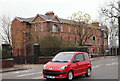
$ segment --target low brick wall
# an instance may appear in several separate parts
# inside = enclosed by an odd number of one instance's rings
[[[2,59],[4,60],[0,60],[0,68],[4,68],[13,67],[14,63],[13,59]]]
[[[44,64],[50,61],[50,59],[51,61],[53,57],[39,57],[38,60],[39,65],[40,64]]]

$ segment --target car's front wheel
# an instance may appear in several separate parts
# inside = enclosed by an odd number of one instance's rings
[[[84,74],[88,77],[92,76],[91,75],[91,70],[90,66],[87,70],[86,74]]]
[[[69,70],[67,78],[68,80],[72,80],[74,77],[73,73],[74,72],[70,71]]]

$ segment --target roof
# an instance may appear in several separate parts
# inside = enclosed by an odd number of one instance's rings
[[[108,28],[105,26],[99,26],[98,29],[106,31],[108,31]]]
[[[16,17],[19,21],[23,22],[24,21],[28,22],[32,22],[32,21],[35,17],[28,18]]]
[[[82,24],[80,25],[84,26],[86,25],[82,22],[78,23],[80,22],[77,22],[67,19],[60,18],[56,15],[50,16],[39,14],[38,13],[35,17],[25,18],[19,17],[15,17],[21,22],[27,22],[32,23],[33,20],[38,16],[39,16],[45,20],[46,21],[51,21],[55,18],[57,18],[61,24],[62,23],[75,24],[77,25]],[[101,29],[99,30],[104,29],[106,28],[104,27],[103,29],[103,26],[99,26],[98,29]],[[53,20],[53,22],[54,22],[54,21]]]
[[[65,23],[69,23],[71,21],[67,19],[60,18],[56,15],[52,16],[42,15],[43,14],[38,14],[34,17],[27,18],[17,17],[16,17],[18,20],[22,22],[25,21],[30,23],[38,16],[42,17],[43,19],[47,21],[51,21],[56,17],[57,17],[59,21]]]
[[[63,53],[67,54],[65,53],[70,54],[82,53],[88,53],[86,52],[78,52],[72,51],[74,52],[70,51],[72,52],[61,52],[59,53]]]

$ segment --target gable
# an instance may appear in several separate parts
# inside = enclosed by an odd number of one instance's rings
[[[37,15],[33,21],[31,22],[36,22],[45,21],[43,18],[38,15]]]
[[[57,18],[59,17],[55,17],[55,18],[51,20],[54,21],[60,22],[61,21]]]
[[[12,21],[12,23],[17,22],[21,22],[18,18],[14,18]]]

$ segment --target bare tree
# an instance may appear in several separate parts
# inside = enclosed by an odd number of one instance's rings
[[[102,20],[102,24],[104,21],[104,25],[107,24],[105,25],[110,25],[108,26],[109,28],[110,40],[111,40],[118,36],[118,18],[120,15],[120,11],[117,0],[116,2],[114,1],[115,2],[110,2],[105,5],[105,6],[100,8],[99,12],[100,16],[100,20]]]
[[[69,17],[71,21],[71,23],[75,25],[76,28],[76,24],[78,26],[77,29],[77,33],[79,37],[77,40],[77,41],[79,45],[80,46],[85,45],[88,40],[88,38],[89,40],[91,36],[92,38],[93,34],[94,36],[96,32],[97,34],[96,27],[97,26],[93,26],[90,24],[89,23],[91,19],[91,16],[89,14],[81,12],[81,11],[76,12],[78,13],[73,13],[71,17]]]
[[[10,45],[12,44],[11,35],[11,22],[10,17],[8,17],[4,15],[1,17],[0,18],[0,25],[2,29],[1,30],[0,35],[2,39],[2,43],[3,42],[7,44],[11,44]]]

